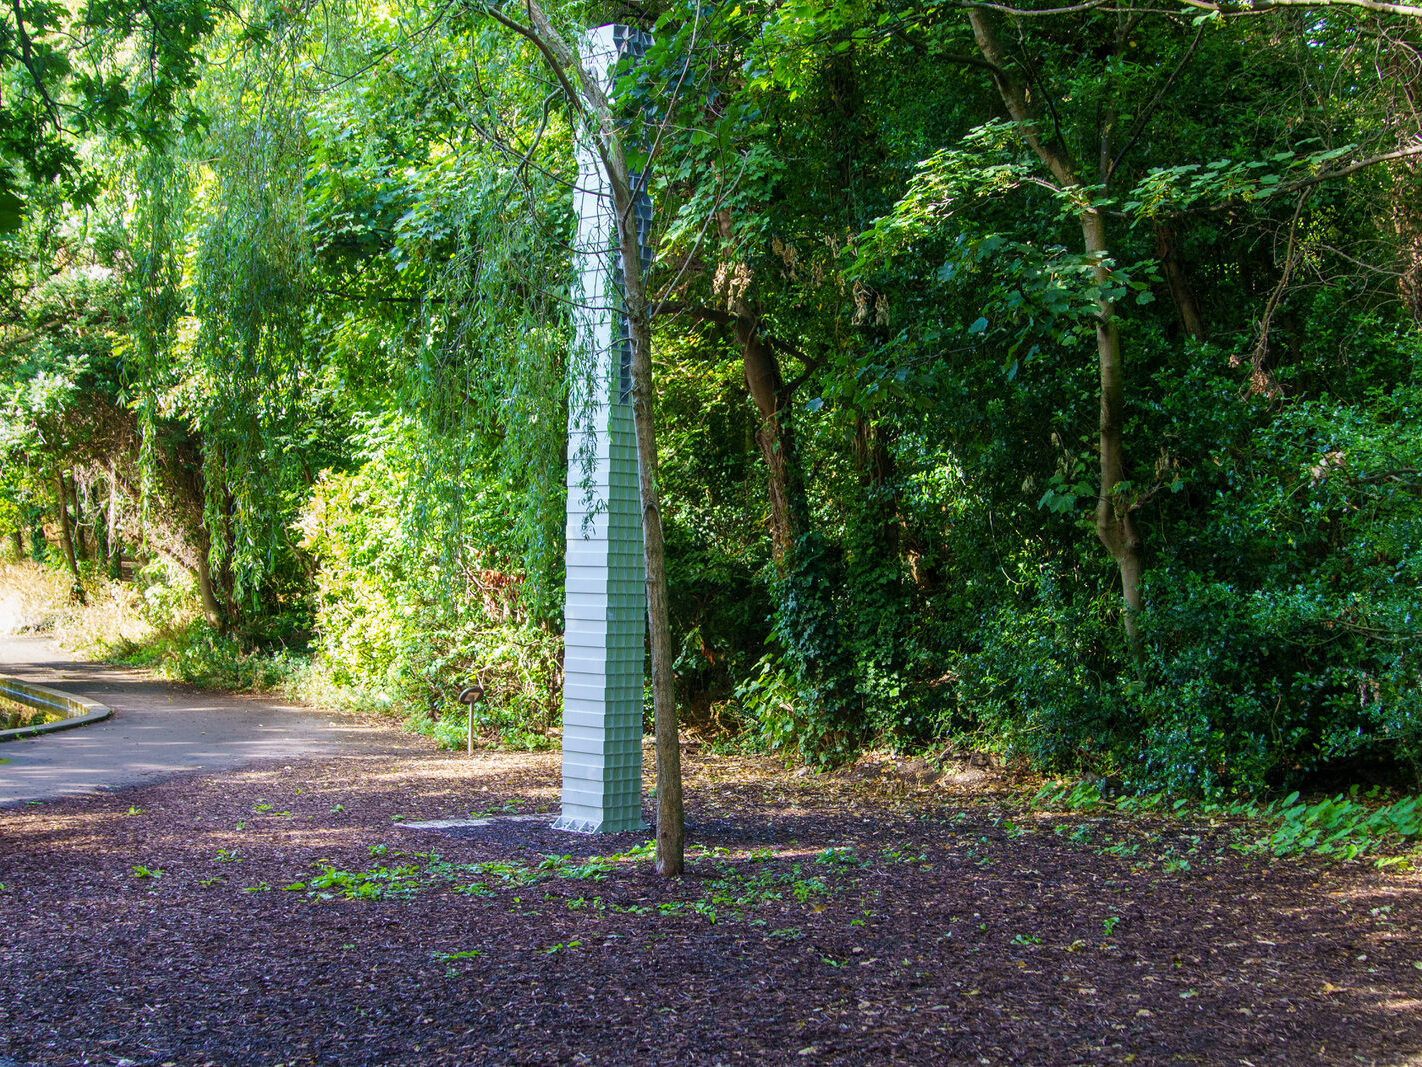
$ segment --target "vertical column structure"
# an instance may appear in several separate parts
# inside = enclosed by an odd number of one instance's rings
[[[631,403],[630,334],[621,299],[622,278],[615,212],[609,181],[592,141],[596,133],[586,132],[577,154],[579,171],[575,199],[578,227],[575,245],[580,292],[575,293],[575,342],[570,368],[562,782],[561,812],[554,827],[577,832],[615,832],[644,828],[641,811],[641,755],[645,628],[645,576],[636,442]],[[634,28],[609,24],[590,31],[583,40],[583,64],[610,96],[615,66],[624,56],[643,56],[651,38]],[[650,262],[651,201],[643,188],[634,201],[638,241],[643,267]],[[633,175],[634,188],[641,188],[640,176]]]

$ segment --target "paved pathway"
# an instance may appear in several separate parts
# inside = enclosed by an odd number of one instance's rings
[[[227,769],[258,758],[383,751],[408,747],[410,741],[390,729],[263,698],[201,690],[189,686],[156,680],[140,672],[75,660],[49,639],[33,636],[0,636],[0,673],[100,701],[114,709],[114,716],[101,723],[0,745],[0,807],[162,779],[183,771]]]

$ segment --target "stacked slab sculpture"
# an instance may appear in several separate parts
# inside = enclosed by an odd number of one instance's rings
[[[562,787],[561,813],[555,827],[582,832],[616,832],[641,828],[641,752],[645,632],[645,583],[636,443],[631,404],[630,339],[620,297],[621,273],[615,210],[606,173],[589,136],[578,153],[579,175],[575,196],[579,290],[575,292],[576,333],[570,373]],[[592,30],[584,40],[583,63],[610,95],[614,67],[625,55],[642,56],[649,41],[645,33],[612,24]],[[651,202],[644,190],[634,204],[643,265],[651,260],[646,245],[650,230]]]

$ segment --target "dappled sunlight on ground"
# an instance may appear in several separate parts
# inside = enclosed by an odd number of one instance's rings
[[[1232,826],[1198,820],[1035,813],[1017,798],[962,794],[889,775],[858,783],[852,771],[799,776],[772,760],[688,753],[688,867],[682,880],[655,877],[645,833],[570,836],[526,816],[553,807],[559,766],[554,754],[481,753],[474,759],[429,751],[287,760],[9,812],[0,826],[0,901],[14,919],[0,954],[0,1008],[21,1057],[76,1062],[91,1043],[144,1062],[278,1062],[300,1041],[314,1042],[303,1062],[350,1060],[353,1038],[375,1034],[379,1062],[573,1062],[581,1049],[657,1047],[680,1063],[721,1062],[732,1047],[759,1062],[851,1062],[1195,1063],[1199,1064],[1404,1063],[1422,1049],[1422,900],[1415,875],[1370,866],[1239,854]],[[48,960],[38,975],[13,966],[18,958]],[[172,1017],[144,1005],[181,1003]],[[442,829],[405,824],[462,819]],[[496,816],[469,826],[470,811]]]

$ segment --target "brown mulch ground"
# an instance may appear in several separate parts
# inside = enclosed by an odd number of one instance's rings
[[[764,760],[690,755],[687,766],[688,836],[694,847],[685,879],[663,882],[635,849],[648,835],[582,838],[519,820],[444,832],[409,830],[401,822],[557,807],[556,755],[439,755],[408,741],[381,755],[273,763],[0,813],[0,1064],[603,1063],[1330,1064],[1422,1062],[1422,902],[1415,874],[1247,855],[1231,848],[1249,833],[1226,823],[1034,813],[979,782],[945,788],[907,773],[795,776]]]

